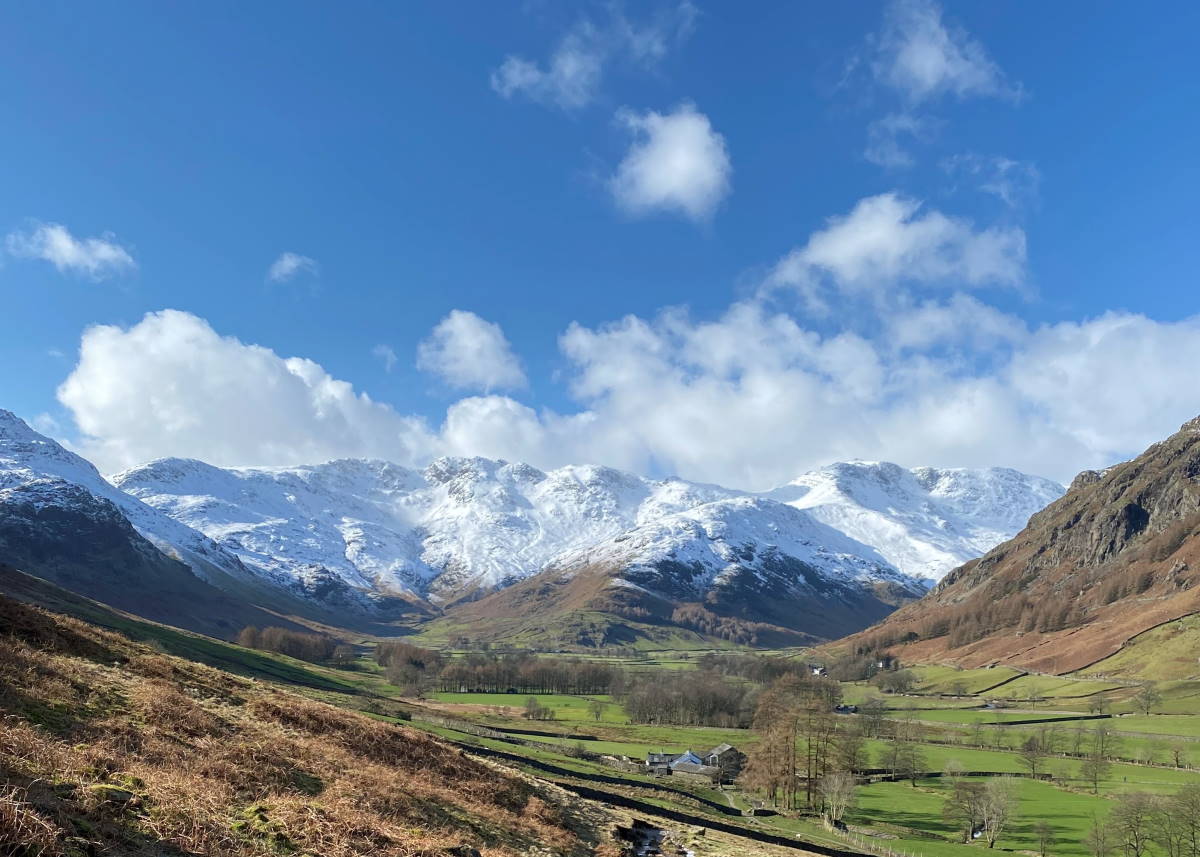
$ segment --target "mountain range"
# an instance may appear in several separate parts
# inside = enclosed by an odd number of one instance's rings
[[[654,480],[606,467],[582,465],[543,471],[524,464],[477,458],[439,458],[421,471],[374,460],[339,460],[311,466],[222,468],[190,459],[162,459],[104,478],[90,463],[0,410],[0,543],[10,563],[121,607],[113,586],[101,585],[106,568],[84,569],[83,544],[76,569],[68,576],[32,546],[31,535],[51,510],[129,531],[112,538],[169,567],[241,607],[349,626],[460,613],[466,622],[485,614],[530,619],[547,610],[546,592],[570,593],[560,606],[615,611],[618,616],[740,639],[755,628],[788,631],[804,639],[823,639],[864,627],[924,593],[933,580],[1015,533],[1035,511],[1062,494],[1061,485],[1006,469],[907,469],[888,463],[848,462],[810,472],[770,492],[752,493],[675,479]],[[133,589],[124,588],[130,610],[140,609]],[[235,610],[225,619],[224,632],[243,619]]]

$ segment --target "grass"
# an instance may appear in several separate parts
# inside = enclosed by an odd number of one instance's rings
[[[1085,669],[1084,673],[1094,675],[1113,675],[1155,680],[1200,679],[1200,662],[1196,659],[1200,648],[1200,615],[1191,615],[1149,630],[1131,639],[1117,652]]]
[[[560,727],[559,722],[597,722],[589,709],[593,700],[604,702],[604,708],[600,722],[622,723],[626,720],[623,708],[608,696],[600,695],[589,697],[559,694],[485,693],[466,693],[438,692],[430,696],[437,701],[454,705],[504,709],[507,713],[499,718],[505,721],[522,722],[522,728],[553,730]],[[555,719],[551,721],[532,721],[523,719],[522,715],[526,702],[530,698],[536,699],[541,707],[553,709]]]
[[[961,684],[966,693],[975,694],[1020,675],[1020,671],[1005,667],[998,667],[979,669],[960,669],[955,667],[936,665],[917,665],[908,667],[918,680],[917,691],[923,693],[950,693],[955,691],[956,685]]]
[[[957,840],[957,831],[943,819],[942,810],[949,785],[934,781],[922,781],[917,788],[897,783],[878,783],[859,788],[857,805],[847,818],[849,824],[864,826],[894,834],[899,837],[888,845],[899,850],[931,857],[961,857],[978,852],[981,846],[960,844]],[[1052,827],[1056,842],[1050,853],[1067,857],[1085,857],[1088,853],[1083,843],[1094,813],[1107,814],[1112,801],[1092,795],[1065,791],[1047,783],[1022,780],[1016,783],[1018,804],[1014,819],[997,842],[997,849],[1036,852],[1039,843],[1034,828],[1037,821],[1045,821]]]

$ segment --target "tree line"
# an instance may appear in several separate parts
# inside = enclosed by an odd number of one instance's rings
[[[249,626],[242,629],[234,642],[243,647],[275,652],[306,661],[318,663],[339,659],[352,660],[354,653],[352,647],[340,644],[332,638],[325,635],[277,627],[260,628]]]

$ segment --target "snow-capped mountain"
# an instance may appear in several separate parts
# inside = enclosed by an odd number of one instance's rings
[[[1063,495],[1064,487],[1055,482],[1004,468],[962,469],[915,468],[908,470],[891,463],[858,461],[833,464],[804,475],[764,495],[807,511],[811,516],[848,536],[873,546],[888,563],[909,575],[940,580],[946,573],[1018,533],[1032,515]]]
[[[246,571],[236,556],[225,551],[202,533],[145,504],[108,482],[90,462],[30,428],[25,422],[8,411],[0,409],[0,503],[17,491],[28,500],[36,497],[40,504],[55,504],[69,493],[62,490],[65,485],[80,486],[91,495],[113,503],[140,534],[166,555],[184,562],[201,578],[208,579],[222,572],[236,576],[246,576]]]
[[[446,607],[548,573],[565,579],[602,570],[608,586],[650,592],[677,602],[717,605],[737,599],[739,615],[752,621],[756,598],[790,604],[857,604],[886,590],[871,611],[919,596],[932,579],[1020,530],[1029,514],[1062,493],[1061,486],[1009,470],[905,470],[895,465],[860,462],[833,465],[761,495],[676,479],[653,480],[603,466],[570,466],[544,472],[528,465],[480,458],[440,458],[421,471],[373,460],[339,460],[311,466],[222,468],[189,459],[161,459],[105,479],[87,461],[34,431],[10,413],[0,411],[0,506],[6,489],[20,489],[23,502],[39,491],[51,502],[66,502],[68,484],[113,505],[152,544],[219,587],[245,583],[298,597],[323,608],[368,610],[397,596]]]
[[[499,587],[534,574],[561,556],[622,534],[640,524],[715,499],[737,496],[737,492],[674,480],[657,482],[609,468],[582,466],[543,472],[527,465],[477,458],[439,458],[421,472],[380,461],[342,460],[295,468],[217,468],[195,460],[163,459],[113,476],[114,485],[215,540],[253,569],[282,583],[315,568],[327,569],[354,586],[420,594],[444,601],[460,594]]]
[[[45,585],[20,576],[34,575],[73,592],[153,620],[229,638],[248,624],[291,624],[277,614],[266,612],[257,605],[284,602],[273,592],[265,592],[236,556],[226,552],[206,537],[107,483],[90,463],[34,431],[9,412],[0,410],[0,576],[20,591],[43,591]]]
[[[885,582],[920,591],[914,580],[890,565],[874,548],[851,538],[795,508],[760,497],[742,496],[712,501],[655,518],[600,543],[557,557],[552,566],[563,571],[601,566],[622,569],[622,580],[697,599],[750,573],[765,584],[784,561],[797,561],[821,576],[819,581],[801,574],[792,582],[797,586],[857,585]]]
[[[214,540],[259,573],[284,584],[320,570],[333,573],[353,587],[419,594],[440,602],[509,585],[549,567],[568,568],[600,557],[640,566],[668,560],[703,565],[708,583],[739,563],[742,552],[768,549],[800,560],[836,579],[935,578],[1019,530],[1031,513],[1062,493],[1058,485],[1009,470],[905,470],[892,464],[842,463],[804,476],[763,496],[675,479],[653,480],[603,466],[569,466],[547,472],[529,466],[479,458],[440,458],[420,472],[380,461],[344,460],[292,468],[218,468],[194,460],[164,459],[112,476],[114,485]]]

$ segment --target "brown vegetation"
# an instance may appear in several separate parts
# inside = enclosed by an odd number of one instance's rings
[[[116,635],[0,597],[0,625],[9,635],[0,642],[0,854],[197,854],[230,857],[288,854],[345,857],[352,855],[443,855],[462,845],[493,855],[524,854],[537,849],[559,854],[591,854],[596,838],[574,820],[572,806],[560,794],[496,766],[477,761],[424,734],[161,654]]]

